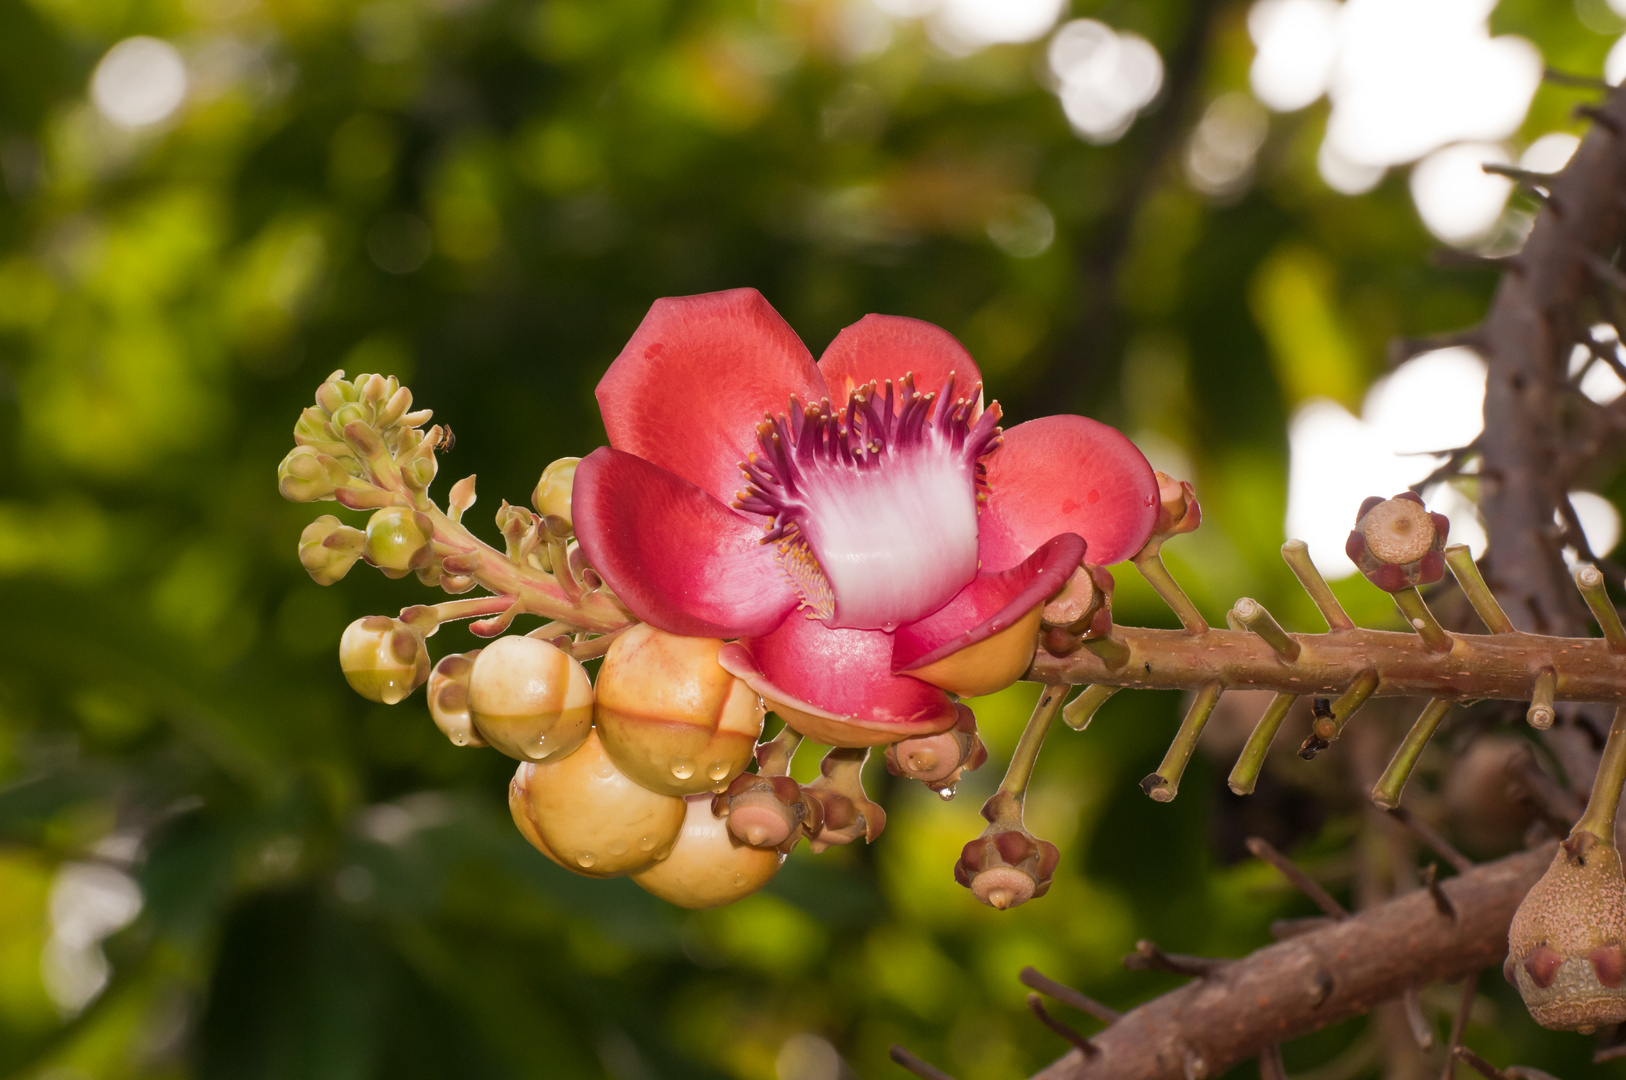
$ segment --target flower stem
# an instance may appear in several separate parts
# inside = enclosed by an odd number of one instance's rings
[[[1574,575],[1577,586],[1603,632],[1612,654],[1626,653],[1626,630],[1608,594],[1602,573],[1593,565],[1584,565],[1576,568]]]
[[[1232,611],[1241,625],[1261,638],[1286,662],[1293,662],[1300,656],[1301,645],[1288,634],[1263,606],[1251,598],[1245,597],[1238,600],[1233,606]]]
[[[1024,798],[1040,748],[1049,729],[1071,688],[1064,684],[1045,684],[1034,710],[1018,742],[1005,775],[998,790],[1019,802]]]
[[[1284,692],[1276,694],[1253,729],[1228,779],[1228,785],[1235,794],[1246,795],[1253,792],[1270,747],[1290,708],[1299,695]]]
[[[1121,687],[1098,684],[1085,686],[1081,693],[1062,710],[1062,719],[1072,729],[1082,731],[1086,729],[1101,706],[1116,693]]]
[[[1161,559],[1160,545],[1154,541],[1132,558],[1133,563],[1152,587],[1178,617],[1187,633],[1200,634],[1209,629],[1209,625],[1172,576]]]
[[[1331,705],[1331,715],[1317,718],[1313,725],[1313,732],[1316,737],[1329,742],[1337,739],[1355,713],[1374,693],[1380,679],[1375,669],[1367,669],[1360,674],[1343,694]]]
[[[1396,604],[1409,625],[1415,630],[1433,652],[1448,652],[1452,647],[1452,638],[1440,625],[1428,608],[1417,588],[1413,585],[1393,594]]]
[[[790,765],[796,751],[804,737],[787,724],[783,726],[773,739],[760,743],[755,752],[758,765],[758,776],[789,776]]]
[[[1555,719],[1553,704],[1556,687],[1556,675],[1553,668],[1547,666],[1538,673],[1533,690],[1530,704],[1527,714],[1527,721],[1534,729],[1543,730],[1550,729]]]
[[[1196,746],[1199,738],[1218,701],[1223,689],[1218,681],[1203,686],[1198,692],[1158,770],[1144,779],[1141,785],[1146,794],[1156,801],[1168,803],[1177,796],[1180,780]]]
[[[1444,548],[1444,557],[1465,596],[1488,629],[1494,634],[1514,633],[1516,629],[1497,601],[1486,583],[1465,544],[1453,544]]]
[[[1281,548],[1282,557],[1322,615],[1331,631],[1354,629],[1355,625],[1344,610],[1322,575],[1309,556],[1306,542],[1297,539],[1287,541]]]
[[[1617,709],[1609,732],[1585,812],[1569,834],[1572,839],[1583,833],[1589,833],[1601,843],[1612,846],[1614,842],[1614,823],[1623,787],[1626,783],[1626,706]]]
[[[1425,747],[1454,703],[1446,699],[1434,698],[1427,704],[1399,747],[1371,793],[1372,802],[1385,809],[1392,809],[1400,805],[1402,792]]]
[[[513,596],[496,595],[445,602],[431,605],[412,605],[402,609],[399,616],[401,620],[423,631],[425,637],[431,635],[444,623],[461,619],[500,614],[508,609],[514,602]]]

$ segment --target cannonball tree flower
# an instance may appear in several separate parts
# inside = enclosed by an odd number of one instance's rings
[[[1001,432],[998,402],[983,404],[980,372],[969,353],[944,329],[913,319],[872,314],[839,333],[818,362],[758,291],[741,289],[657,301],[596,388],[610,443],[579,462],[573,482],[574,526],[583,552],[634,616],[673,634],[738,640],[720,650],[718,662],[755,689],[786,722],[816,741],[852,748],[951,728],[957,715],[951,696],[988,693],[1018,679],[1032,660],[1042,605],[1083,561],[1111,564],[1139,551],[1158,519],[1158,485],[1144,456],[1119,431],[1071,414],[1033,420]]]

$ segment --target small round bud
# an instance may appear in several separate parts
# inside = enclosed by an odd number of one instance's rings
[[[1449,527],[1446,516],[1426,511],[1420,496],[1408,491],[1387,500],[1375,497],[1364,500],[1354,529],[1346,541],[1346,554],[1372,583],[1387,592],[1395,593],[1414,586],[1431,584],[1441,579],[1444,571],[1443,550]]]
[[[640,623],[622,633],[609,647],[597,679],[595,721],[606,748],[621,768],[645,787],[675,796],[723,790],[751,761],[755,743],[763,728],[764,708],[756,692],[717,663],[721,640],[677,636]]]
[[[430,674],[426,693],[431,716],[437,726],[454,745],[479,747],[487,744],[476,729],[469,707],[469,685],[474,662],[482,650],[474,650],[466,654],[449,654],[441,659]]]
[[[334,516],[324,515],[308,525],[302,533],[298,550],[299,559],[314,581],[321,585],[331,585],[345,576],[361,554],[365,536],[360,530],[344,525]]]
[[[818,800],[806,794],[797,782],[786,776],[742,773],[731,782],[726,791],[714,797],[711,809],[716,816],[726,818],[729,830],[737,840],[754,847],[773,848],[788,852],[803,835],[812,835],[821,828],[823,807]]]
[[[1153,532],[1156,536],[1169,536],[1192,532],[1200,526],[1201,510],[1192,485],[1189,481],[1179,481],[1160,471],[1155,471],[1154,475],[1159,485],[1159,512]]]
[[[632,876],[633,881],[648,892],[675,905],[691,909],[711,908],[735,902],[761,889],[782,867],[786,855],[773,849],[753,847],[738,841],[730,832],[725,821],[713,815],[710,795],[689,796],[679,838],[666,859]]]
[[[371,701],[394,705],[404,699],[427,680],[430,672],[429,657],[422,638],[410,627],[398,620],[380,616],[360,618],[349,625],[341,636],[340,655],[341,668],[347,681],[354,690]]]
[[[568,525],[573,522],[571,511],[571,498],[575,472],[581,458],[566,457],[554,461],[547,466],[533,492],[532,504],[541,516],[557,516]]]
[[[344,372],[340,370],[335,372],[316,390],[315,399],[317,406],[330,416],[347,403],[356,401],[358,397],[353,384],[343,378]]]
[[[999,792],[984,806],[982,813],[991,823],[981,836],[965,845],[954,869],[955,881],[969,889],[980,902],[1003,911],[1048,892],[1059,857],[1057,846],[1033,836],[1022,823],[1020,803],[1009,793]]]
[[[284,498],[293,502],[308,502],[333,499],[336,487],[317,450],[309,446],[297,446],[285,456],[278,468],[278,481],[279,491]]]
[[[970,708],[962,704],[956,704],[958,718],[956,726],[944,732],[907,737],[887,747],[884,760],[889,772],[896,776],[918,780],[945,798],[951,798],[964,771],[973,771],[986,761],[987,751],[977,734],[974,714]]]
[[[685,818],[685,800],[644,790],[614,766],[595,734],[591,732],[576,751],[541,763],[523,762],[514,777],[523,813],[546,847],[563,866],[587,877],[614,877],[643,870],[667,857],[677,840]]]
[[[523,636],[501,637],[481,650],[469,675],[469,709],[477,732],[497,750],[520,761],[543,762],[573,753],[589,735],[593,711],[593,689],[586,672],[578,662],[552,644]]]
[[[403,507],[392,506],[379,509],[368,521],[363,554],[369,563],[395,576],[401,576],[427,562],[432,553],[430,545],[433,534],[433,524],[427,516]]]
[[[1504,970],[1517,987],[1535,1021],[1552,1029],[1585,1031],[1626,1020],[1626,883],[1618,850],[1583,831],[1564,841],[1545,875],[1533,886],[1515,914],[1509,933],[1509,954]]]

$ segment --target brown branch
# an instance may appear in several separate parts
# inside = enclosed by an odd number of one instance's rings
[[[952,1076],[921,1060],[901,1045],[893,1044],[889,1050],[889,1056],[893,1062],[923,1080],[955,1080]]]
[[[1402,824],[1429,848],[1449,863],[1460,873],[1466,872],[1474,866],[1473,861],[1459,851],[1440,834],[1425,822],[1419,819],[1408,809],[1402,806],[1389,809],[1387,813]]]
[[[1233,1065],[1263,1053],[1270,1046],[1368,1011],[1377,1003],[1402,995],[1408,985],[1454,978],[1501,963],[1513,911],[1553,857],[1552,843],[1475,868],[1441,884],[1460,917],[1454,921],[1442,919],[1426,891],[1418,890],[1284,942],[1269,946],[1128,1012],[1116,1024],[1092,1037],[1102,1056],[1086,1061],[1081,1053],[1070,1053],[1039,1074],[1043,1080],[1184,1080],[1188,1054],[1203,1062],[1209,1076],[1218,1076]]]
[[[1020,972],[1019,979],[1026,986],[1048,996],[1054,1000],[1089,1014],[1109,1025],[1115,1022],[1122,1014],[1075,989],[1046,976],[1030,965]]]
[[[1348,911],[1306,872],[1262,837],[1250,836],[1245,842],[1250,853],[1276,868],[1298,889],[1318,905],[1329,918],[1340,920],[1348,917]]]

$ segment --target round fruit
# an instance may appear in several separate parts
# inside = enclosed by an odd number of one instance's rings
[[[585,670],[577,661],[550,643],[518,635],[499,638],[481,650],[469,675],[469,711],[479,735],[504,754],[522,761],[541,762],[568,755],[582,744],[592,724],[593,688]]]
[[[429,677],[427,693],[429,711],[438,728],[457,746],[486,746],[486,742],[475,728],[469,707],[469,684],[474,662],[482,650],[475,650],[467,654],[450,654],[442,658],[435,666]]]
[[[381,616],[372,616],[356,620],[345,629],[340,641],[340,664],[347,681],[354,690],[371,701],[393,705],[404,699],[428,678],[430,671],[429,657],[422,638],[402,621]]]
[[[778,871],[786,857],[776,850],[752,847],[737,840],[728,829],[727,821],[713,815],[710,795],[689,795],[681,833],[668,858],[633,876],[633,881],[650,893],[680,907],[695,909],[715,907],[737,901],[761,889]]]

